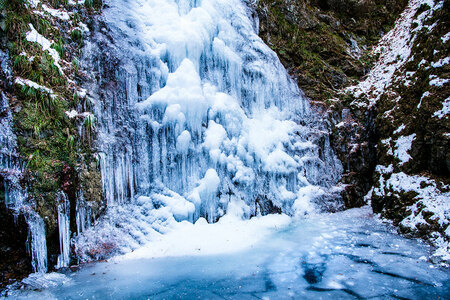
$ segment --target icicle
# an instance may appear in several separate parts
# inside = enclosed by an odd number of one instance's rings
[[[58,195],[58,201],[60,202],[58,206],[58,221],[59,233],[60,251],[60,255],[58,256],[56,268],[61,268],[68,267],[70,262],[70,204],[68,199],[66,195],[61,191]]]
[[[85,231],[85,230],[90,228],[91,223],[91,210],[89,206],[84,197],[83,192],[84,191],[80,190],[77,195],[76,212],[76,216],[77,234],[79,235],[80,233]]]
[[[40,216],[36,213],[30,210],[26,215],[26,220],[29,228],[28,233],[27,244],[30,255],[31,253],[33,271],[36,272],[43,273],[47,272],[47,252],[46,237],[45,226],[44,222]]]
[[[327,189],[338,181],[342,168],[330,148],[325,126],[309,107],[308,101],[289,76],[274,52],[258,37],[254,21],[249,18],[249,8],[240,0],[215,1],[179,0],[131,1],[110,0],[102,13],[109,37],[104,37],[102,32],[96,32],[86,44],[83,63],[89,73],[98,74],[89,85],[98,124],[98,141],[103,189],[109,211],[113,214],[127,205],[119,219],[136,225],[132,230],[124,229],[127,235],[126,240],[141,243],[150,227],[158,231],[169,219],[194,221],[203,216],[210,222],[215,222],[226,213],[231,198],[248,207],[246,216],[269,213],[266,209],[272,205],[288,214],[294,214],[296,200],[307,198],[299,192],[302,187],[316,185],[318,190]],[[259,197],[271,203],[254,206]],[[109,222],[116,222],[116,218],[110,217]],[[84,212],[80,207],[80,219]],[[128,223],[122,227],[130,228]]]
[[[5,198],[5,204],[8,209],[12,210],[16,221],[19,215],[23,214],[28,226],[28,233],[26,246],[29,254],[31,255],[31,260],[33,271],[41,273],[47,272],[47,249],[45,224],[41,217],[33,210],[34,200],[28,194],[26,189],[22,188],[20,183],[25,167],[24,163],[20,160],[17,151],[17,146],[16,137],[12,128],[13,119],[9,104],[8,98],[0,90],[0,108],[2,112],[0,119],[0,172],[4,180]],[[0,51],[0,56],[4,53]]]

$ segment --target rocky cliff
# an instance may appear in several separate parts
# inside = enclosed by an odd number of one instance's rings
[[[279,55],[285,65],[305,92],[330,121],[334,146],[344,166],[344,174],[342,180],[346,187],[342,195],[347,207],[359,206],[371,203],[373,210],[398,225],[401,232],[427,238],[437,247],[436,255],[448,261],[449,221],[450,212],[449,205],[449,107],[449,44],[448,1],[382,1],[327,0],[323,1],[260,1],[256,7],[260,20],[260,35]]]
[[[91,223],[103,208],[100,178],[93,149],[95,118],[90,112],[90,104],[83,90],[75,83],[82,81],[84,75],[80,69],[78,60],[83,44],[83,37],[90,31],[82,21],[89,20],[91,13],[95,12],[96,4],[91,1],[37,1],[9,0],[0,2],[0,83],[2,134],[1,143],[0,188],[2,221],[0,225],[2,261],[0,267],[2,283],[8,283],[11,279],[25,275],[32,270],[33,238],[30,231],[32,224],[24,220],[30,211],[36,211],[44,221],[48,258],[41,258],[45,265],[42,269],[53,270],[62,251],[61,210],[67,198],[67,212],[71,217],[67,229],[70,233],[79,231],[78,213],[80,205],[89,206],[92,213],[87,223]],[[10,126],[13,132],[8,132]]]

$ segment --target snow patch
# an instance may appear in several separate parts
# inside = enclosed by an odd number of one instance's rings
[[[32,87],[35,89],[49,93],[52,98],[56,97],[52,89],[46,87],[38,84],[30,80],[17,77],[14,82],[17,84],[24,86],[25,85]]]
[[[404,130],[406,127],[403,123],[401,126],[398,126],[400,127],[393,132],[395,134],[397,134]]]
[[[431,66],[434,68],[439,68],[444,66],[450,63],[450,57],[446,57],[444,58],[439,60],[439,61],[431,63]]]
[[[401,161],[401,165],[405,164],[407,162],[412,158],[409,154],[408,152],[411,148],[412,147],[412,143],[414,140],[416,136],[416,134],[412,134],[408,136],[402,136],[397,139],[396,144],[396,148],[394,151],[394,155]]]
[[[60,65],[59,66],[59,61],[60,59],[59,54],[55,49],[51,48],[53,41],[50,41],[40,34],[39,34],[32,24],[29,24],[31,31],[30,31],[26,33],[26,37],[27,41],[31,42],[35,42],[41,45],[43,50],[44,51],[48,51],[48,52],[53,59],[54,61],[55,66],[57,66],[62,76],[64,73]]]
[[[291,218],[285,215],[269,215],[262,217],[255,217],[249,220],[237,220],[231,216],[226,215],[220,219],[217,223],[212,224],[208,224],[206,220],[201,218],[194,224],[187,222],[176,223],[171,231],[154,239],[153,241],[137,250],[119,257],[114,258],[115,261],[134,259],[175,256],[185,256],[212,255],[230,253],[241,251],[252,247],[275,231],[286,227],[291,222]]]
[[[70,16],[69,15],[65,10],[61,9],[54,9],[49,7],[45,4],[42,4],[42,6],[43,10],[52,16],[64,21],[66,21],[70,20]]]
[[[427,225],[429,220],[438,223],[442,229],[449,225],[450,221],[450,197],[449,186],[441,186],[439,189],[435,181],[424,176],[414,175],[415,176],[408,175],[402,172],[394,173],[386,180],[380,175],[380,187],[373,189],[374,194],[380,196],[385,196],[387,191],[389,196],[391,192],[400,193],[415,192],[417,202],[406,209],[411,212],[406,218],[401,221],[401,225],[415,231],[419,229],[421,225]],[[441,234],[437,233],[432,234],[432,240],[437,248],[434,254],[439,256],[446,260],[450,259],[450,254],[448,240],[449,237],[446,230],[447,239],[444,239]],[[382,174],[389,174],[393,172],[392,165],[387,168],[383,166],[377,166],[376,171]]]
[[[358,85],[347,88],[346,90],[353,93],[356,98],[362,95],[366,95],[369,101],[368,105],[371,106],[376,103],[385,90],[387,86],[391,85],[395,71],[399,70],[411,57],[411,48],[416,38],[415,32],[419,31],[423,26],[422,24],[438,9],[443,6],[443,0],[436,3],[429,3],[431,9],[424,12],[416,19],[414,17],[417,11],[423,2],[420,0],[411,0],[406,8],[400,16],[394,28],[385,35],[383,37],[377,47],[373,52],[381,55],[379,59],[365,80],[358,83]],[[412,29],[412,22],[418,22],[419,24],[416,28]],[[420,61],[419,68],[426,61]],[[359,103],[354,103],[361,106],[365,104]]]
[[[445,118],[443,117],[448,117],[448,116],[450,113],[450,97],[449,97],[442,103],[443,107],[441,110],[436,111],[433,115],[433,117],[437,117],[440,119]]]

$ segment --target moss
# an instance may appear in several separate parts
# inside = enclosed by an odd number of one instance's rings
[[[38,210],[41,216],[49,217],[45,220],[50,231],[55,229],[57,203],[55,201],[57,192],[62,190],[74,195],[76,190],[80,188],[80,182],[77,178],[76,170],[83,162],[92,160],[92,151],[89,140],[82,139],[78,133],[78,121],[68,119],[64,111],[75,109],[81,104],[85,107],[89,107],[78,96],[74,90],[73,86],[68,84],[68,78],[79,71],[79,61],[75,58],[79,48],[82,44],[83,37],[80,31],[76,29],[71,31],[67,24],[52,24],[46,19],[32,13],[21,0],[10,0],[2,3],[2,8],[6,11],[5,30],[9,52],[12,59],[14,75],[22,78],[31,80],[54,91],[52,95],[36,88],[14,84],[12,92],[16,96],[10,104],[15,107],[14,122],[15,131],[18,137],[18,150],[23,160],[27,162],[26,182],[32,195],[37,202]],[[33,24],[37,31],[45,37],[54,41],[52,48],[56,49],[62,59],[66,60],[72,58],[72,74],[61,74],[52,57],[39,44],[28,42],[25,37],[29,29],[28,23]],[[86,121],[85,130],[90,132],[89,136],[94,137],[95,119],[91,118]],[[48,5],[55,7],[63,6],[68,8],[68,1],[47,1]],[[78,45],[74,48],[66,42],[74,39]]]
[[[260,19],[260,35],[273,50],[278,53],[282,62],[297,80],[300,87],[305,91],[306,95],[316,100],[325,100],[330,97],[337,97],[339,89],[359,79],[372,65],[376,59],[368,51],[364,51],[361,60],[348,54],[350,38],[357,39],[360,46],[368,49],[379,40],[381,30],[387,31],[391,27],[396,17],[407,2],[403,0],[395,3],[387,1],[378,1],[374,4],[363,4],[371,6],[366,8],[363,14],[356,14],[351,6],[345,7],[317,7],[317,1],[304,0],[295,2],[284,0],[271,1],[267,0],[258,1],[257,11]]]

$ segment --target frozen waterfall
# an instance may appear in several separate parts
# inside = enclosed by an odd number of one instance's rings
[[[308,213],[314,207],[313,203],[328,193],[340,178],[342,167],[330,148],[326,128],[285,70],[276,55],[257,35],[257,22],[248,3],[237,0],[108,0],[102,14],[94,25],[95,29],[85,47],[83,64],[93,79],[85,87],[93,104],[98,123],[98,146],[104,192],[108,205],[108,213],[96,228],[91,228],[77,238],[77,254],[98,258],[114,246],[126,251],[152,239],[154,234],[163,232],[175,221],[187,220],[193,222],[202,216],[212,223],[231,211],[243,218],[259,214],[282,212],[292,215]]]

